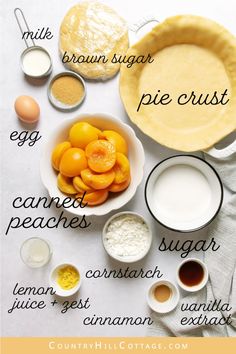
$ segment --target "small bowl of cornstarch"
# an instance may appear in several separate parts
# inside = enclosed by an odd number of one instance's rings
[[[145,257],[150,249],[152,241],[152,233],[150,227],[142,216],[136,213],[126,211],[128,212],[121,212],[114,215],[105,223],[102,236],[104,248],[110,257],[121,262],[130,263],[138,261]]]

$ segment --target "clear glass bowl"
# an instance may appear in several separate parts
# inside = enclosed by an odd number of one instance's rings
[[[52,252],[51,247],[47,241],[41,238],[37,237],[33,237],[24,241],[21,247],[20,251],[20,255],[23,262],[28,266],[32,268],[39,268],[47,264],[52,256]]]

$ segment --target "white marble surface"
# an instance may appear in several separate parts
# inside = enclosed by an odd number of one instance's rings
[[[67,260],[78,263],[82,270],[107,268],[114,269],[127,267],[113,261],[106,255],[101,242],[101,230],[109,215],[102,217],[90,217],[92,224],[89,230],[57,229],[23,229],[11,230],[7,237],[3,235],[11,216],[30,217],[44,216],[46,218],[59,214],[55,208],[47,209],[12,209],[12,201],[17,196],[47,196],[39,175],[39,161],[41,152],[47,133],[55,128],[59,122],[78,113],[107,112],[131,124],[125,113],[119,96],[118,83],[118,76],[108,82],[100,83],[87,83],[87,99],[77,112],[67,114],[58,112],[49,104],[46,93],[47,83],[41,86],[35,86],[26,81],[20,67],[19,58],[24,46],[13,13],[15,7],[22,8],[32,30],[45,26],[50,28],[55,37],[50,41],[40,41],[40,45],[48,49],[53,59],[53,74],[64,70],[58,56],[58,30],[61,21],[66,12],[76,1],[54,0],[46,1],[12,0],[1,2],[1,19],[5,25],[1,27],[1,61],[3,74],[0,78],[1,86],[1,93],[2,150],[1,154],[3,162],[2,176],[2,202],[1,267],[2,313],[1,317],[3,321],[2,336],[145,336],[147,328],[140,326],[82,326],[82,318],[95,315],[145,317],[150,314],[145,298],[147,287],[153,280],[132,279],[84,279],[78,298],[90,297],[91,307],[87,310],[74,310],[61,315],[59,305],[55,307],[48,306],[45,310],[25,311],[19,310],[8,315],[7,310],[15,300],[12,292],[15,283],[19,282],[21,286],[47,286],[49,273],[54,264]],[[103,1],[115,8],[130,24],[146,14],[154,14],[161,20],[171,15],[186,13],[202,15],[216,20],[234,33],[236,33],[234,0],[201,1],[197,0],[169,0],[161,1],[149,0],[143,1],[105,0]],[[141,213],[148,221],[152,227],[154,238],[152,249],[143,261],[130,266],[134,269],[153,269],[157,264],[166,278],[174,279],[176,266],[181,259],[179,254],[158,252],[157,248],[162,236],[172,239],[205,238],[206,229],[191,235],[181,235],[165,230],[154,221],[147,210],[144,200],[144,179],[135,196],[122,210],[132,210]],[[9,136],[12,131],[26,129],[17,120],[13,107],[15,98],[20,94],[32,95],[39,102],[41,109],[41,119],[37,127],[43,138],[33,147],[18,147],[15,142],[10,141]],[[23,240],[33,236],[40,236],[49,240],[53,248],[53,258],[47,266],[38,270],[28,269],[22,262],[18,253]],[[147,176],[152,167],[159,161],[176,153],[153,142],[134,127],[145,149],[146,159],[144,176]],[[47,297],[45,301],[50,304],[51,298]]]

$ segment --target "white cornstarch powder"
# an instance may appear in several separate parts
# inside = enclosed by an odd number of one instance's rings
[[[104,240],[105,246],[109,252],[115,256],[136,256],[144,252],[149,247],[150,239],[150,233],[149,229],[147,225],[142,219],[135,215],[129,214],[125,214],[119,216],[111,221],[108,226]]]

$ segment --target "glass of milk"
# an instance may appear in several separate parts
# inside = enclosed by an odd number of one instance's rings
[[[48,242],[45,240],[41,238],[37,237],[33,237],[24,241],[21,247],[20,252],[21,258],[24,263],[28,266],[32,268],[38,268],[43,266],[48,263],[52,255],[52,251],[50,246]]]

